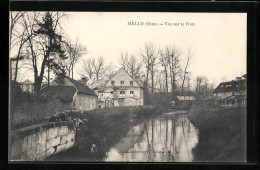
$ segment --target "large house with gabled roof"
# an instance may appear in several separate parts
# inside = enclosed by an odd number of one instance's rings
[[[114,106],[142,106],[143,104],[143,87],[142,83],[138,80],[137,80],[130,76],[130,75],[124,68],[120,68],[109,81],[105,83],[104,89],[104,93],[110,93],[113,97],[112,96]]]
[[[64,109],[69,109],[85,111],[97,109],[97,100],[98,96],[87,86],[82,83],[70,78],[66,76],[57,76],[50,84],[50,85],[41,89],[40,94],[49,97],[56,99],[60,101],[64,104]]]
[[[246,99],[247,85],[246,87],[247,80],[247,76],[246,74],[241,77],[237,77],[236,80],[229,81],[220,83],[212,93],[213,94],[209,97],[213,99],[214,99],[222,106],[246,106]]]

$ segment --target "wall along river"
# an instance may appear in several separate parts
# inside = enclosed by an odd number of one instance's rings
[[[192,162],[194,157],[191,150],[198,144],[198,132],[189,120],[188,115],[183,111],[169,111],[169,112],[158,116],[150,117],[146,117],[131,119],[116,126],[99,135],[94,135],[85,141],[86,142],[65,152],[55,155],[46,160],[65,161],[85,161],[87,162],[92,161],[105,162],[109,161],[116,162],[186,162]]]

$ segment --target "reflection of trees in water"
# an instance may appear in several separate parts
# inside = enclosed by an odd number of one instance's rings
[[[160,118],[156,120],[152,120],[147,124],[150,126],[145,125],[146,139],[148,146],[147,150],[148,154],[148,160],[154,160],[157,155],[160,155],[162,160],[165,161],[175,161],[181,158],[179,154],[185,154],[186,156],[187,161],[190,161],[192,157],[191,154],[191,149],[188,145],[187,140],[191,139],[190,138],[190,133],[192,132],[190,122],[188,118],[183,116],[181,117],[165,117],[163,120],[160,116]],[[159,143],[163,144],[163,148],[155,148],[156,145],[158,145],[158,141],[159,139]],[[157,131],[156,128],[159,128],[157,135],[160,138],[156,140],[154,132]],[[154,154],[157,152],[164,152],[159,154]],[[149,133],[149,132],[149,127],[151,131],[151,133]],[[153,142],[157,141],[157,143]]]

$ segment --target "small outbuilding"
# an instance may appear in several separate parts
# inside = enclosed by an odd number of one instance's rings
[[[76,110],[85,110],[83,111],[93,110],[97,108],[98,96],[87,86],[82,83],[79,82],[66,76],[57,76],[50,84],[50,85],[42,89],[40,92],[41,95],[49,96],[53,98],[57,99],[64,103],[67,107],[65,108],[68,108]]]

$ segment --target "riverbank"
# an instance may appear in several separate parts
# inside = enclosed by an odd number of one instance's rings
[[[199,131],[199,141],[197,145],[193,150],[193,154],[195,155],[195,159],[192,161],[200,161],[229,162],[245,162],[246,160],[246,108],[209,108],[196,104],[194,104],[188,113],[188,117],[193,124]]]
[[[63,153],[57,154],[46,159],[49,160],[77,160],[72,153],[77,153],[78,159],[82,160],[82,158],[89,158],[82,161],[95,161],[99,160],[104,157],[108,149],[114,144],[120,141],[120,138],[125,135],[133,124],[137,124],[143,120],[163,113],[167,110],[163,107],[157,106],[132,107],[128,107],[114,107],[101,109],[101,108],[91,111],[66,113],[66,116],[82,120],[77,131],[74,147]],[[98,148],[99,152],[90,152],[93,144]]]

